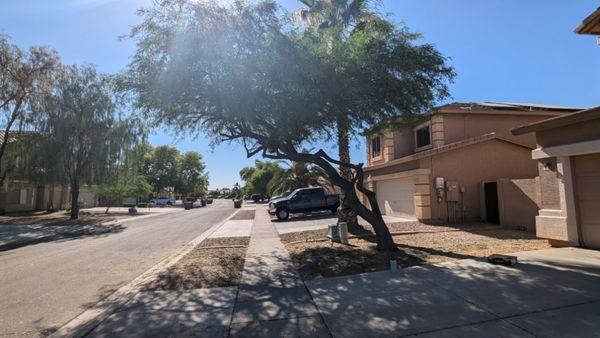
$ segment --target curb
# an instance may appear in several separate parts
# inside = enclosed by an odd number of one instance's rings
[[[175,252],[105,298],[99,301],[89,309],[83,312],[62,326],[49,337],[82,337],[88,334],[106,319],[129,302],[134,295],[140,292],[145,283],[155,278],[162,272],[175,264],[188,253],[218,229],[226,222],[236,215],[241,210],[238,210],[224,220],[216,224]]]

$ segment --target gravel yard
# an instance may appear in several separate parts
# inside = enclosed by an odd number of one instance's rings
[[[150,291],[161,290],[186,290],[204,288],[235,286],[239,285],[242,273],[246,253],[249,242],[249,237],[229,237],[225,238],[210,238],[205,240],[155,280],[146,285],[146,290]]]
[[[330,277],[389,269],[389,261],[391,254],[395,256],[400,267],[404,267],[470,258],[483,257],[493,253],[507,253],[541,249],[550,247],[547,240],[538,239],[532,234],[517,230],[503,229],[495,227],[483,229],[478,229],[459,231],[445,231],[395,235],[393,237],[400,250],[396,253],[380,252],[375,249],[376,245],[374,236],[361,234],[365,237],[351,238],[348,245],[335,244],[332,246],[326,238],[327,230],[321,230],[286,234],[279,236],[289,252],[293,262],[304,280],[325,277]]]

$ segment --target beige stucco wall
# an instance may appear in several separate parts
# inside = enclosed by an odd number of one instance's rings
[[[454,113],[452,114],[442,114],[443,118],[445,143],[447,144],[493,132],[499,137],[534,148],[536,144],[535,135],[529,134],[519,136],[515,136],[510,133],[510,129],[520,126],[542,120],[550,116],[512,115],[472,114],[474,113],[458,114]]]
[[[430,169],[432,181],[437,177],[444,177],[445,181],[457,181],[460,186],[466,188],[463,197],[465,220],[481,220],[480,185],[482,181],[492,181],[500,178],[523,179],[537,177],[537,163],[531,159],[530,149],[497,140],[490,140],[420,160],[420,167]],[[435,188],[432,183],[430,188],[432,221],[441,222],[445,221],[447,216],[446,201],[437,202]]]
[[[500,222],[501,225],[510,227],[525,228],[528,232],[535,233],[535,219],[538,213],[539,205],[539,178],[532,178],[528,179],[498,179]]]
[[[594,140],[598,140],[600,137],[600,119],[590,121],[582,122],[563,127],[537,132],[537,143],[543,147],[547,147],[567,144]]]

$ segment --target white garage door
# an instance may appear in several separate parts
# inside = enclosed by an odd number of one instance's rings
[[[415,218],[414,193],[414,181],[411,179],[396,179],[392,180],[385,180],[377,182],[376,194],[379,206],[383,214],[387,215],[411,218]]]
[[[582,232],[583,241],[587,247],[600,248],[600,154],[593,154],[595,155],[574,156],[574,164],[576,201],[578,205],[578,217]]]

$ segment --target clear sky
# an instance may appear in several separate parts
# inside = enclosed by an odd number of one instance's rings
[[[404,23],[412,30],[423,34],[423,42],[433,43],[450,61],[458,75],[451,87],[452,98],[447,101],[475,102],[486,101],[531,102],[584,107],[600,105],[600,48],[593,37],[575,35],[572,30],[600,4],[595,0],[385,0],[383,9],[393,20]],[[10,36],[12,42],[24,47],[32,45],[48,45],[57,49],[65,63],[92,63],[105,72],[117,72],[124,68],[135,47],[128,41],[119,41],[118,37],[128,33],[129,27],[139,21],[135,12],[137,8],[149,4],[151,0],[0,0],[0,32]],[[252,164],[254,159],[248,160],[238,145],[221,145],[211,151],[207,137],[174,136],[165,130],[156,130],[149,140],[155,145],[169,144],[177,146],[181,151],[196,150],[205,157],[211,180],[211,188],[230,186],[239,180],[238,173],[243,166]],[[352,151],[353,162],[365,162],[364,145],[356,141]],[[284,7],[292,9],[300,5],[296,0],[279,0]],[[335,154],[333,144],[322,144],[325,149]]]

